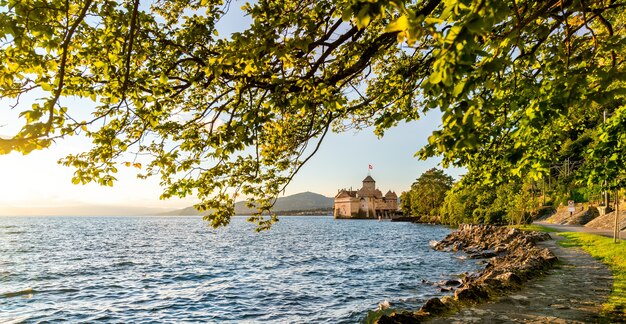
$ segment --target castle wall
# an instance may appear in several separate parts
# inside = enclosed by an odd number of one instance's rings
[[[364,217],[368,217],[368,208],[369,210],[367,198],[361,198],[360,200],[359,198],[359,203],[358,216],[362,218]]]
[[[375,208],[378,209],[386,209],[386,205],[382,199],[376,199],[375,204]]]
[[[356,217],[358,214],[359,206],[359,202],[357,198],[353,198],[351,202],[351,212],[350,216],[352,217]]]
[[[379,198],[375,200],[375,208],[378,210],[397,210],[397,202],[392,200],[385,200]]]
[[[366,198],[367,204],[367,208],[368,210],[367,217],[374,218],[376,217],[376,213],[375,198],[373,197],[368,197]]]
[[[341,198],[335,199],[334,208],[334,218],[343,217],[354,217],[358,215],[359,209],[359,199],[351,197],[347,197],[345,198]]]

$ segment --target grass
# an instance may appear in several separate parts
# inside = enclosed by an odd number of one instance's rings
[[[604,237],[592,234],[573,232],[565,232],[558,234],[566,239],[559,242],[562,247],[579,247],[608,266],[611,270],[614,278],[613,287],[608,300],[603,306],[604,311],[619,318],[626,318],[626,242],[614,243],[612,238]]]
[[[521,229],[519,230],[529,231],[550,232],[559,232],[558,230],[538,225],[530,224],[532,225],[512,225],[508,227],[514,228]]]

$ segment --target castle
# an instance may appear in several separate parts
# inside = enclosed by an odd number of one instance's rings
[[[383,196],[381,191],[375,188],[375,181],[369,174],[363,181],[363,187],[357,191],[343,189],[338,192],[334,199],[334,218],[370,218],[374,219],[381,218],[390,218],[395,215],[398,209],[398,198],[395,192],[389,191]]]

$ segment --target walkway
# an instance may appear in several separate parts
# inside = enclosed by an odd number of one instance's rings
[[[550,228],[560,231],[567,232],[581,232],[599,235],[607,237],[613,238],[613,230],[609,230],[592,228],[579,225],[560,225],[544,222],[533,222],[533,224],[539,225]],[[622,240],[626,239],[626,231],[620,231],[620,237]]]
[[[601,306],[607,299],[611,291],[613,279],[610,270],[605,266],[580,249],[572,248],[564,248],[558,245],[555,240],[538,243],[553,251],[560,261],[555,268],[549,270],[547,275],[527,282],[521,290],[515,291],[510,295],[501,297],[494,301],[461,310],[452,316],[435,319],[429,323],[509,323],[513,322],[530,323],[587,323],[600,321]],[[552,237],[557,240],[562,240],[558,235],[551,233]]]

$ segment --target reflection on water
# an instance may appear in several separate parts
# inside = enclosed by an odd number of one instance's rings
[[[0,217],[0,320],[44,320],[148,322],[154,321],[257,322],[358,322],[381,302],[388,300],[393,307],[415,307],[429,297],[442,295],[431,282],[476,268],[476,264],[456,258],[453,254],[433,251],[427,242],[441,239],[450,231],[442,227],[390,222],[335,220],[328,217],[283,217],[269,232],[255,233],[252,224],[237,216],[228,228],[210,229],[199,217]]]

